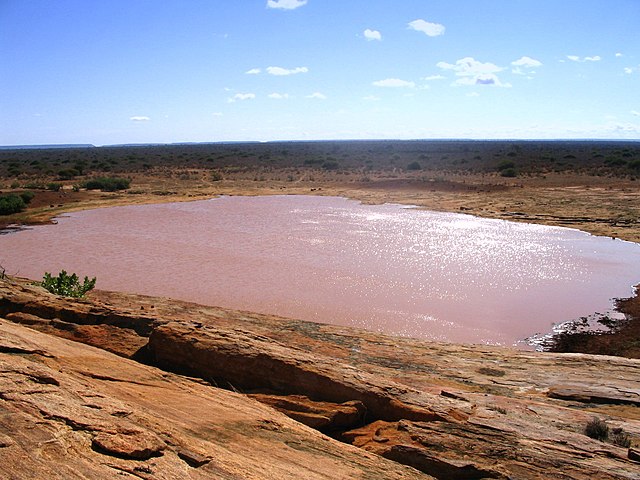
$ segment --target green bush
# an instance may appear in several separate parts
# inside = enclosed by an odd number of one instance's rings
[[[47,184],[46,189],[52,191],[57,192],[61,190],[63,186],[61,183],[53,182]]]
[[[25,204],[29,204],[34,197],[35,195],[33,192],[29,191],[24,191],[26,192],[21,192],[19,195]]]
[[[414,161],[407,166],[407,170],[421,170],[422,167],[421,166],[419,162],[415,161]]]
[[[26,207],[24,200],[18,195],[12,194],[0,196],[0,215],[8,215],[20,212]]]
[[[45,272],[41,285],[50,292],[57,295],[79,298],[84,296],[89,291],[95,288],[96,278],[89,279],[86,275],[82,284],[80,284],[78,277],[75,273],[68,275],[66,271],[62,270],[55,278],[49,272]]]
[[[211,181],[214,182],[215,182],[223,180],[223,177],[221,173],[217,171],[213,171],[211,174]]]
[[[98,177],[86,181],[83,186],[88,190],[99,190],[103,191],[110,192],[128,189],[130,186],[130,179],[111,177]]]
[[[80,174],[81,173],[77,170],[72,168],[73,169],[64,169],[59,171],[58,174],[58,178],[61,180],[70,180]]]
[[[503,171],[509,169],[513,169],[515,168],[515,164],[513,161],[509,160],[504,160],[499,163],[497,167],[498,171]]]
[[[503,177],[516,177],[517,175],[517,173],[515,169],[513,168],[509,168],[501,170],[500,175]]]

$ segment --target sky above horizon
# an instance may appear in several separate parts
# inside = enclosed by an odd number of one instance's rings
[[[0,145],[97,144],[294,140],[467,138],[472,139],[640,139],[640,0],[346,0],[112,0],[100,3],[83,0],[0,0]]]

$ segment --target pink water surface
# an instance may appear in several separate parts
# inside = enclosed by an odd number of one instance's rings
[[[59,218],[57,225],[40,226],[0,236],[0,263],[11,273],[39,280],[45,271],[56,273],[61,269],[98,278],[97,288],[177,298],[196,302],[429,339],[471,343],[512,344],[535,333],[549,332],[554,324],[611,308],[611,298],[630,296],[633,284],[640,282],[640,245],[591,235],[569,229],[478,218],[466,215],[425,211],[394,205],[370,206],[342,198],[303,196],[273,196],[265,197],[226,197],[198,202],[107,208],[75,213]]]

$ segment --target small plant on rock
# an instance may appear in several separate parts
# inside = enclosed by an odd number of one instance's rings
[[[45,272],[41,285],[47,290],[52,293],[58,295],[77,298],[83,297],[86,293],[95,287],[96,278],[89,279],[86,275],[82,284],[80,282],[78,276],[74,273],[70,275],[63,269],[56,277],[52,276],[49,272]]]
[[[629,448],[631,445],[631,439],[630,435],[621,428],[613,428],[611,432],[610,439],[613,444],[625,448]]]
[[[601,441],[607,440],[609,436],[609,428],[606,423],[606,422],[597,417],[590,420],[587,424],[585,428],[585,434],[591,438]]]

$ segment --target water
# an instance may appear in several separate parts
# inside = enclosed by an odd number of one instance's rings
[[[447,341],[511,345],[533,334],[551,331],[554,324],[610,309],[612,298],[630,296],[633,284],[640,282],[640,245],[604,238],[569,229],[478,218],[467,215],[423,211],[396,205],[368,206],[344,198],[303,196],[271,196],[267,197],[227,197],[197,202],[108,208],[74,213],[58,219],[58,224],[42,226],[0,236],[0,263],[11,273],[39,280],[45,271],[56,273],[61,269],[98,278],[97,288],[177,298],[207,304],[369,329],[395,334]]]

